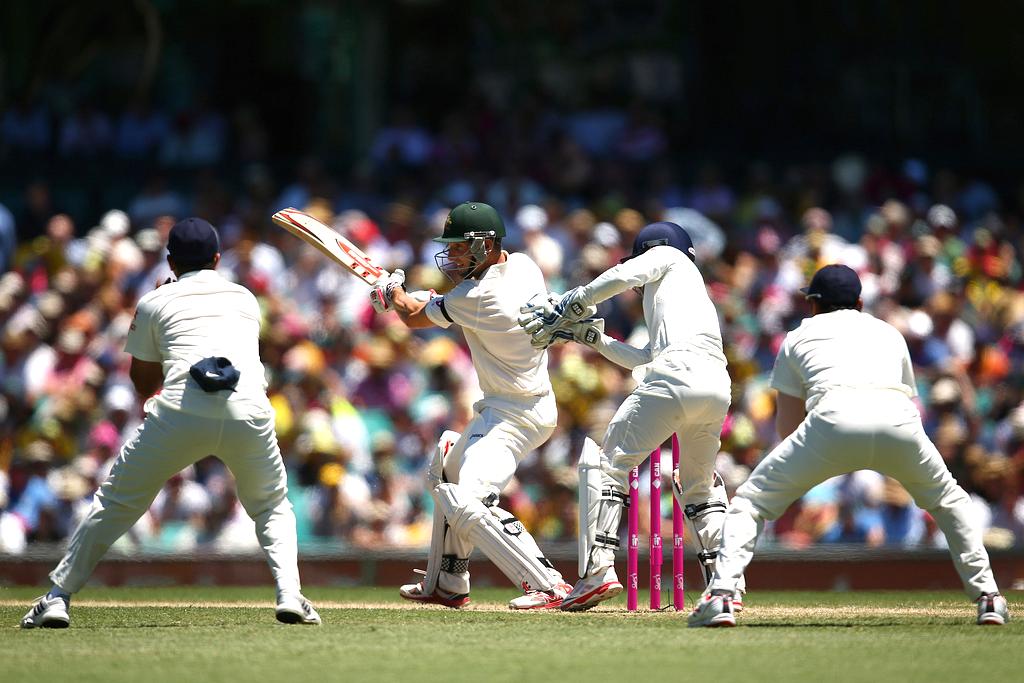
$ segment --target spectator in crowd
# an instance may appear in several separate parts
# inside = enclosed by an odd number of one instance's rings
[[[560,109],[529,93],[520,108],[457,107],[434,123],[404,107],[371,136],[368,152],[340,174],[338,160],[307,155],[278,168],[265,151],[261,122],[240,111],[229,128],[224,111],[202,102],[180,114],[155,102],[107,112],[83,99],[79,108],[50,120],[60,110],[31,97],[21,98],[0,117],[2,158],[55,154],[68,161],[113,157],[150,161],[141,177],[97,165],[69,191],[57,176],[29,174],[0,198],[0,234],[0,397],[5,402],[0,465],[0,547],[25,550],[38,540],[19,515],[43,521],[47,538],[64,540],[64,517],[82,482],[72,475],[48,476],[73,465],[91,488],[142,415],[140,401],[128,391],[123,341],[138,297],[169,277],[164,251],[170,226],[194,204],[225,208],[223,273],[255,293],[265,322],[260,342],[300,527],[313,542],[345,545],[426,543],[432,510],[418,479],[441,429],[463,425],[478,389],[462,336],[435,329],[399,337],[368,310],[365,286],[268,223],[272,211],[286,205],[313,210],[381,262],[419,262],[408,274],[414,288],[444,290],[432,263],[445,216],[459,201],[485,193],[499,203],[515,238],[542,269],[548,289],[564,291],[612,265],[640,227],[654,220],[676,221],[691,233],[710,292],[719,310],[734,391],[721,457],[734,488],[773,444],[772,401],[765,382],[783,335],[800,321],[796,291],[820,264],[845,262],[861,275],[866,309],[901,329],[912,349],[926,431],[993,531],[990,541],[1022,547],[1020,478],[1024,468],[1024,304],[1019,207],[999,200],[985,177],[958,169],[907,164],[891,167],[857,155],[787,165],[758,163],[746,168],[684,162],[664,109],[644,101],[625,108],[598,104]],[[551,370],[562,418],[552,441],[524,461],[513,501],[541,543],[573,537],[574,485],[560,469],[630,390],[628,373],[600,369],[585,349],[552,351]],[[831,538],[913,547],[941,544],[919,512],[889,483],[868,490],[840,480],[813,490],[774,526],[773,542],[802,546]],[[192,483],[210,498],[205,512],[180,519],[190,543],[230,544],[248,539],[230,486],[200,471]],[[638,301],[627,294],[602,311],[609,333],[643,347],[646,342]],[[333,440],[311,450],[303,417],[320,410]],[[176,171],[224,162],[197,188]],[[381,447],[381,432],[395,435],[394,451]],[[129,223],[111,212],[126,207]]]

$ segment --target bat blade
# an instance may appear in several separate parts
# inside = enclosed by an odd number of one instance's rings
[[[271,219],[278,225],[317,249],[326,256],[372,286],[380,279],[388,277],[389,273],[373,262],[371,258],[346,238],[315,218],[294,208],[286,208],[274,214]]]

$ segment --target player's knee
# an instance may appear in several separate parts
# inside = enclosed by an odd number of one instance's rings
[[[770,520],[776,519],[781,515],[781,511],[777,512],[763,506],[756,496],[746,495],[738,490],[736,494],[729,503],[729,509],[727,514],[747,514],[755,519]]]
[[[629,473],[634,468],[639,466],[651,453],[635,453],[624,451],[620,446],[615,446],[610,449],[602,448],[602,471],[615,482],[622,491],[627,490]]]
[[[502,529],[507,535],[518,537],[527,531],[524,526],[516,516],[510,512],[499,507],[495,504],[487,508],[492,516],[496,518]]]
[[[952,508],[970,504],[970,498],[966,491],[951,478],[940,487],[927,492],[915,491],[911,494],[917,506],[926,511],[931,512],[938,508]]]
[[[159,491],[159,487],[153,487],[152,490],[127,492],[121,487],[116,487],[105,484],[98,489],[93,502],[94,507],[107,510],[116,509],[136,511],[141,516],[149,507]]]
[[[255,519],[270,512],[284,508],[293,509],[289,500],[288,502],[286,488],[267,490],[255,495],[246,495],[239,492],[238,498],[239,502],[250,518]]]
[[[451,430],[445,430],[441,435],[438,442],[437,452],[441,460],[443,461],[451,451],[461,437],[461,433]]]
[[[476,497],[473,492],[459,484],[443,483],[436,487],[437,501],[441,506],[449,525],[456,534],[461,535],[481,523],[484,516],[490,513],[480,498]]]
[[[445,430],[442,434],[439,440],[429,467],[427,479],[429,488],[432,489],[444,480],[444,470],[449,454],[453,451],[456,444],[461,436],[461,434],[452,430]]]

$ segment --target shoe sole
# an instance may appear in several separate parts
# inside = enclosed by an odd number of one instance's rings
[[[556,600],[547,603],[529,606],[518,607],[510,604],[509,609],[516,611],[545,610],[543,609],[557,609],[561,607],[563,600]]]
[[[991,615],[984,615],[978,619],[978,625],[987,626],[1001,626],[1005,624],[1004,618],[997,614],[993,614]]]
[[[622,583],[614,583],[607,583],[573,601],[568,603],[564,599],[560,608],[563,611],[573,612],[584,611],[591,609],[601,603],[616,596],[623,591]]]
[[[422,604],[435,604],[454,609],[458,609],[470,603],[471,600],[468,596],[457,600],[446,600],[433,597],[413,597],[400,593],[400,597],[410,601]]]
[[[688,628],[698,628],[702,627],[709,628],[728,628],[736,626],[735,618],[731,615],[720,614],[707,623],[687,623]]]
[[[308,620],[304,616],[300,614],[289,611],[279,611],[275,613],[276,619],[280,622],[286,624],[318,625],[317,622]]]
[[[28,630],[36,628],[59,629],[69,628],[70,622],[68,621],[57,619],[52,619],[38,624],[32,623],[22,623],[20,628]]]

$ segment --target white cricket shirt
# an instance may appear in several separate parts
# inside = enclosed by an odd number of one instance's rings
[[[140,298],[126,341],[126,351],[139,360],[162,363],[164,373],[163,387],[156,399],[159,404],[193,414],[241,419],[265,415],[272,411],[266,392],[264,369],[259,357],[258,341],[260,325],[260,310],[256,299],[250,291],[223,278],[213,269],[186,272],[178,281],[163,285]],[[198,361],[209,356],[226,356],[240,372],[240,379],[234,391],[204,392],[189,374],[189,368]]]
[[[771,379],[771,386],[781,392],[805,400],[805,408],[809,413],[830,389],[896,390],[911,398],[917,394],[912,365],[906,341],[896,328],[869,314],[850,309],[845,309],[817,315],[804,319],[798,328],[788,333],[777,355]]]
[[[520,307],[534,295],[547,293],[542,273],[536,264],[523,254],[509,253],[505,262],[490,266],[479,279],[465,279],[443,296],[435,296],[426,307],[426,313],[432,322],[444,329],[455,323],[463,328],[484,396],[517,399],[550,394],[551,388],[547,367],[547,352],[531,347],[529,336],[523,333],[518,323]]]
[[[667,246],[656,246],[636,257],[610,268],[585,287],[587,300],[596,304],[634,287],[644,287],[643,304],[646,323],[650,338],[650,354],[652,359],[669,350],[699,350],[725,363],[721,331],[717,312],[709,296],[701,272],[683,251]]]

